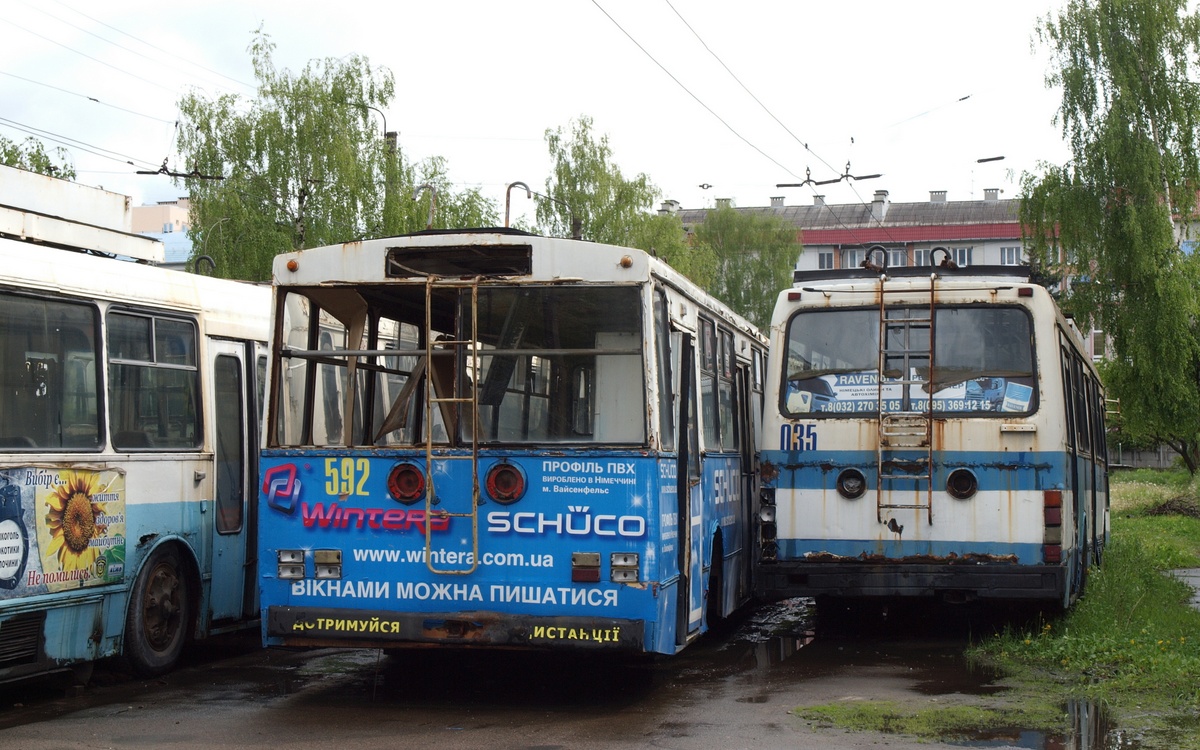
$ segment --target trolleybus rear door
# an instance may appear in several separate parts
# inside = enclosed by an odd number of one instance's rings
[[[681,337],[680,356],[680,396],[678,468],[677,477],[677,525],[679,537],[677,541],[679,577],[677,592],[676,645],[681,646],[688,642],[688,634],[699,629],[703,610],[703,589],[700,520],[702,504],[702,477],[697,420],[696,355],[695,341],[690,333],[684,332]]]
[[[212,376],[214,384],[214,423],[212,427],[214,458],[212,466],[214,494],[212,513],[214,527],[212,558],[211,616],[213,620],[242,617],[247,599],[246,587],[253,584],[253,576],[247,575],[247,505],[250,462],[249,457],[254,445],[251,439],[255,422],[250,409],[248,367],[244,344],[220,341],[209,341],[209,350],[212,357]]]

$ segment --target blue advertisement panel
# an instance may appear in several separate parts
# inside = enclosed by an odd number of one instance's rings
[[[433,495],[401,503],[389,488],[389,475],[399,462],[424,468],[424,458],[354,456],[326,451],[268,453],[262,457],[261,589],[266,639],[309,636],[356,638],[361,624],[370,640],[468,640],[501,643],[642,647],[641,621],[654,618],[658,589],[661,492],[671,492],[666,508],[674,507],[674,481],[660,482],[660,462],[642,455],[479,457],[480,503],[471,517],[472,462],[461,457],[434,461],[426,492]],[[503,503],[489,494],[486,478],[490,469],[501,462],[520,471],[525,491]],[[462,613],[466,624],[440,625],[429,615],[451,616]]]

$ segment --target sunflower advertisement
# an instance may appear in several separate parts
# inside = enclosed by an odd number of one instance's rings
[[[59,469],[39,466],[0,470],[0,599],[71,590],[121,581],[124,573],[125,547],[125,476],[121,470]]]

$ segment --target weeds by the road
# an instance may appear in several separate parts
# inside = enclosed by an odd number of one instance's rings
[[[1169,574],[1172,569],[1200,567],[1200,505],[1197,486],[1184,471],[1139,471],[1114,474],[1111,480],[1111,535],[1101,566],[1091,572],[1085,594],[1066,615],[1047,617],[1032,625],[1014,626],[970,649],[970,658],[1006,673],[1021,706],[1033,712],[1019,717],[993,708],[995,721],[972,717],[975,726],[1044,726],[1047,708],[1056,696],[1087,699],[1107,708],[1119,725],[1140,734],[1142,747],[1200,747],[1200,613],[1188,603],[1193,590]],[[803,717],[872,729],[943,737],[954,734],[955,716],[901,723],[892,707],[859,705],[855,707],[807,707],[796,712]]]
[[[1148,732],[1149,739],[1170,727],[1170,746],[1200,746],[1200,733],[1182,742],[1180,726],[1192,725],[1200,706],[1200,613],[1189,604],[1192,589],[1169,574],[1171,569],[1200,567],[1200,526],[1195,486],[1184,472],[1141,471],[1112,476],[1112,535],[1101,566],[1091,573],[1085,594],[1067,614],[1022,631],[1011,629],[975,648],[972,655],[1017,676],[1018,681],[1033,688],[1047,680],[1066,686],[1071,693],[1107,706],[1120,723]]]

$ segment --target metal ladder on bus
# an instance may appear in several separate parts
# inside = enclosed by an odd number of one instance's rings
[[[937,274],[931,267],[928,309],[889,305],[885,273],[880,278],[879,356],[878,399],[879,411],[877,461],[877,520],[883,524],[885,509],[925,509],[929,525],[933,522],[932,504],[933,446],[933,401],[932,382],[935,327],[934,305]],[[903,492],[907,483],[915,483],[913,503],[884,502],[885,492]],[[898,399],[885,398],[885,374],[897,372],[900,377],[886,381],[887,387],[900,387]],[[929,390],[924,395],[924,408],[913,408],[914,401],[918,401],[923,387]],[[901,528],[892,518],[887,523],[897,534]],[[921,367],[930,376],[924,379],[914,376]]]
[[[446,279],[430,275],[425,282],[426,346],[424,375],[425,411],[425,451],[427,486],[425,497],[425,560],[430,571],[437,574],[466,575],[476,571],[479,559],[478,509],[480,504],[480,487],[478,469],[479,439],[479,415],[478,292],[478,277]],[[472,547],[470,566],[461,568],[440,568],[435,565],[432,541],[432,520],[468,518],[471,525]],[[471,481],[470,511],[466,512],[435,509],[438,500],[435,483],[434,461],[469,461]],[[456,316],[456,329],[450,338],[436,340],[432,314],[435,291],[446,289],[470,292],[469,320]],[[453,446],[465,416],[469,421],[466,430],[470,437],[470,452],[464,455],[445,450],[436,456],[433,439],[434,410],[441,411],[449,442]],[[453,303],[462,310],[460,298]]]

